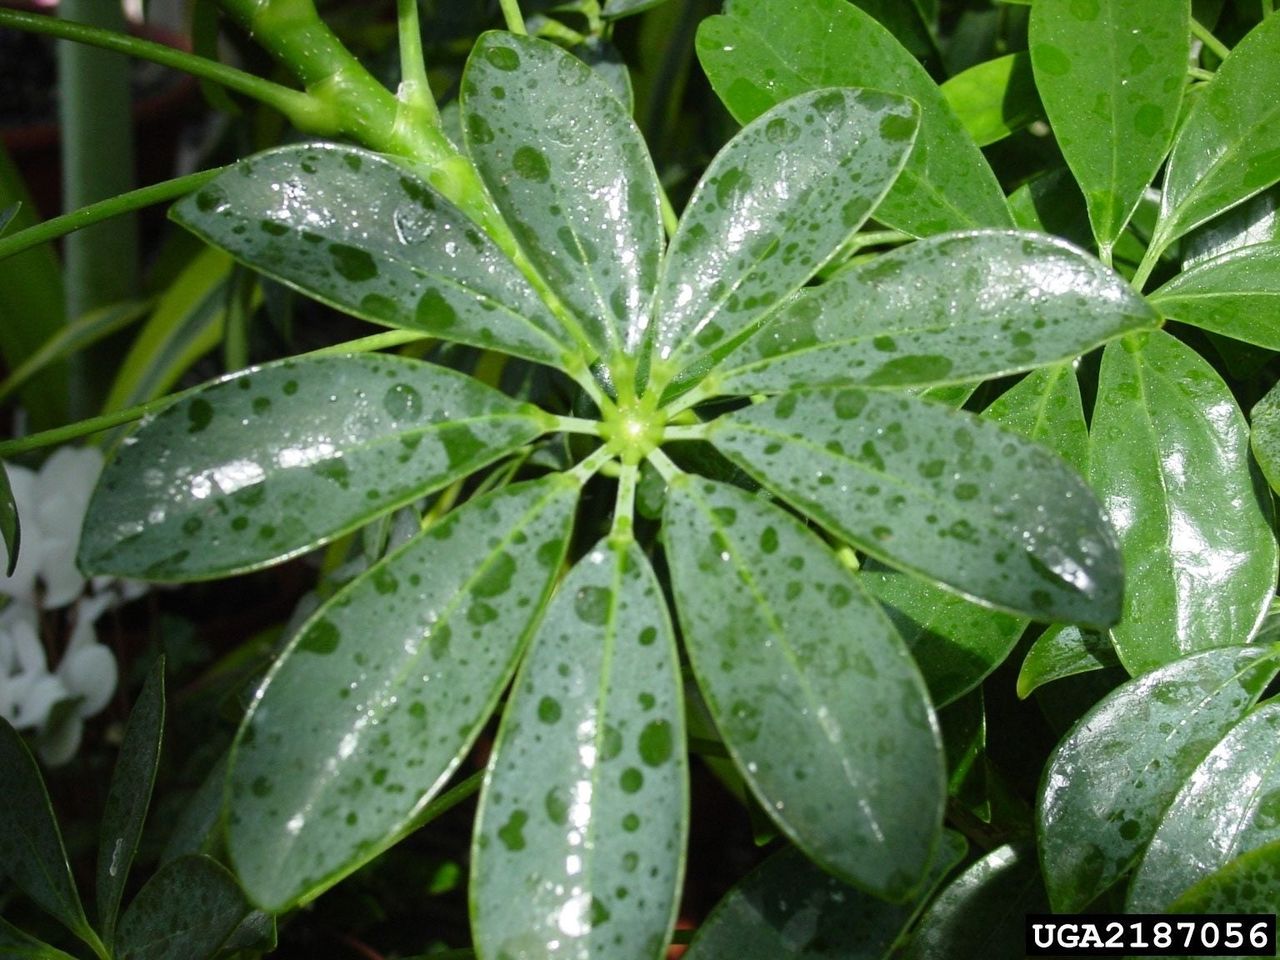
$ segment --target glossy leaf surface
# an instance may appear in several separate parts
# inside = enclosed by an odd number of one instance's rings
[[[8,476],[6,467],[0,462],[0,535],[6,552],[5,575],[12,576],[16,567],[20,549],[21,533],[20,518]]]
[[[1054,626],[1045,631],[1032,645],[1023,661],[1016,683],[1018,697],[1024,699],[1042,685],[1071,676],[1120,665],[1114,648],[1106,635],[1072,626]]]
[[[222,575],[258,567],[304,551],[478,469],[532,439],[542,430],[539,412],[452,370],[385,354],[284,361],[234,375],[182,399],[143,424],[106,467],[91,503],[79,557],[85,570],[151,579],[182,580]]]
[[[1178,275],[1150,295],[1151,303],[1165,315],[1212,332],[1274,350],[1280,350],[1280,241],[1243,247],[1219,257],[1204,261]]]
[[[477,820],[472,861],[471,906],[477,948],[481,957],[620,957],[654,960],[664,956],[677,906],[687,825],[687,770],[679,661],[661,587],[645,555],[634,542],[612,545],[602,540],[580,560],[558,588],[516,682],[490,766]]]
[[[1165,176],[1157,238],[1161,242],[1170,241],[1280,180],[1280,150],[1275,149],[1280,136],[1280,102],[1272,94],[1280,85],[1280,21],[1270,16],[1239,43],[1215,73],[1215,78],[1197,97],[1174,142]]]
[[[1260,504],[1249,467],[1247,427],[1231,393],[1211,366],[1190,348],[1160,330],[1146,336],[1109,345],[1103,355],[1091,433],[1091,481],[1120,537],[1127,575],[1124,617],[1110,632],[1123,665],[1134,675],[1194,651],[1246,640],[1255,629],[1273,593],[1278,555],[1268,515]]]
[[[117,950],[119,960],[204,960],[213,956],[251,910],[231,873],[213,859],[201,856],[184,856],[160,868],[140,890],[121,919]]]
[[[96,885],[99,922],[105,939],[111,941],[132,861],[136,852],[149,806],[159,761],[165,714],[164,677],[165,661],[162,655],[156,660],[131,711],[106,800],[99,840]]]
[[[490,348],[555,365],[577,342],[550,313],[521,273],[483,232],[414,173],[375,153],[330,143],[282,147],[245,160],[172,208],[172,217],[206,241],[225,250],[249,266],[330,305],[372,322],[424,331],[442,339]]]
[[[1280,188],[1273,186],[1228,211],[1185,237],[1180,249],[1182,256],[1182,269],[1186,271],[1204,261],[1230,253],[1242,247],[1280,241],[1280,218],[1277,214],[1277,204],[1280,199]]]
[[[1113,623],[1119,615],[1122,577],[1118,551],[1096,500],[1076,472],[1043,448],[975,416],[905,396],[872,391],[823,389],[786,394],[715,420],[707,434],[719,450],[778,495],[872,556],[937,580],[973,598],[1032,617],[1102,625]]]
[[[1255,458],[1272,489],[1280,492],[1280,384],[1271,388],[1253,408],[1250,413],[1251,426],[1250,445]]]
[[[1012,226],[1003,194],[988,164],[924,69],[884,26],[846,0],[732,0],[724,15],[707,18],[699,26],[697,42],[698,57],[712,84],[735,118],[744,124],[786,98],[820,87],[842,86],[886,90],[909,97],[921,106],[921,128],[912,156],[892,191],[875,213],[878,220],[916,236],[981,227]]]
[[[1184,891],[1244,853],[1280,839],[1280,703],[1274,702],[1258,707],[1225,734],[1187,780],[1166,811],[1131,882],[1126,908],[1133,912],[1158,912],[1167,909]]]
[[[464,134],[471,157],[525,253],[561,300],[574,312],[592,349],[607,359],[625,348],[633,350],[643,332],[656,280],[663,241],[657,176],[640,132],[614,91],[584,63],[547,41],[491,31],[480,38],[468,62],[461,88]]]
[[[1034,81],[1030,56],[1025,50],[979,63],[949,78],[940,88],[947,102],[973,140],[981,147],[1000,141],[1045,115]]]
[[[821,385],[903,387],[966,382],[1017,372],[1074,357],[1126,332],[1154,327],[1159,318],[1120,276],[1068,244],[1036,233],[979,232],[932,237],[903,247],[843,271],[826,283],[803,291],[762,330],[731,355],[714,375],[722,392],[743,394],[783,391]]]
[[[799,847],[833,874],[884,897],[902,901],[922,881],[940,832],[945,783],[940,740],[922,679],[901,640],[880,608],[824,543],[786,512],[736,487],[692,477],[669,488],[662,530],[682,633],[701,691],[733,758],[765,810]]]
[[[460,508],[336,594],[300,630],[268,676],[238,736],[229,779],[229,850],[245,888],[257,904],[274,912],[311,897],[388,846],[447,780],[492,710],[536,621],[564,553],[578,491],[575,483],[561,476],[511,487]]]
[[[657,301],[656,360],[676,370],[706,352],[729,346],[783,298],[804,284],[868,218],[901,170],[914,144],[919,119],[915,106],[904,98],[875,91],[824,89],[804,93],[767,111],[749,124],[719,152],[700,181],[683,214],[664,266]]]
[[[1037,0],[1030,15],[1029,46],[1037,85],[1062,153],[1085,195],[1094,234],[1102,248],[1110,249],[1125,227],[1145,188],[1154,178],[1168,150],[1179,115],[1190,51],[1190,3],[1186,0]]]
[[[794,847],[779,852],[741,881],[725,896],[701,926],[686,955],[686,960],[719,960],[730,957],[740,960],[883,960],[889,956],[893,946],[929,892],[964,855],[966,844],[961,835],[946,831],[923,887],[922,894],[905,904],[891,904],[846,885],[818,868]]]
[[[1198,883],[1178,898],[1170,907],[1170,912],[1189,913],[1275,913],[1275,905],[1280,899],[1280,840],[1242,855],[1222,869]]]
[[[1056,747],[1045,770],[1037,814],[1040,858],[1054,911],[1078,912],[1133,867],[1181,786],[1218,741],[1250,708],[1279,669],[1274,651],[1253,646],[1221,648],[1193,654],[1123,684],[1090,710]]]

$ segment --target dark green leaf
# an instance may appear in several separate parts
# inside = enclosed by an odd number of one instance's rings
[[[1133,877],[1125,909],[1133,912],[1158,912],[1167,909],[1185,890],[1247,851],[1280,840],[1280,702],[1270,702],[1251,712],[1223,737],[1188,778],[1164,814]]]
[[[1272,94],[1280,85],[1280,19],[1270,16],[1240,42],[1216,72],[1215,79],[1199,93],[1175,140],[1165,175],[1160,219],[1152,245],[1159,248],[1280,180],[1280,151],[1275,146],[1280,136],[1280,101]]]
[[[75,958],[52,946],[26,934],[0,917],[0,958],[7,960],[75,960]]]
[[[657,278],[663,240],[657,176],[639,130],[612,89],[586,65],[550,42],[494,31],[481,37],[468,61],[461,88],[464,134],[471,157],[527,257],[562,301],[573,311],[591,349],[608,361],[622,353],[636,351],[644,332]]]
[[[1153,179],[1168,150],[1179,115],[1190,52],[1190,6],[1187,0],[1037,0],[1030,17],[1029,44],[1036,84],[1063,154],[1085,195],[1093,230],[1101,249],[1109,251],[1123,231],[1143,192]]]
[[[1135,676],[1192,651],[1242,642],[1251,636],[1265,611],[1276,583],[1277,549],[1268,514],[1259,501],[1249,466],[1247,426],[1228,388],[1206,360],[1167,333],[1157,332],[1108,345],[1103,357],[1092,424],[1090,477],[1120,538],[1126,570],[1125,615],[1110,633],[1123,665]]]
[[[260,689],[236,741],[231,765],[228,847],[244,886],[256,904],[274,913],[311,898],[392,844],[449,778],[494,707],[538,618],[564,554],[578,492],[577,482],[559,475],[506,489],[464,506],[353,581],[303,625]]]
[[[1082,193],[1067,169],[1059,167],[1037,177],[1015,190],[1009,197],[1009,206],[1019,228],[1052,234],[1082,247],[1090,246],[1092,233],[1087,210]]]
[[[1280,198],[1280,188],[1273,186],[1230,210],[1185,237],[1180,245],[1183,269],[1188,270],[1202,262],[1231,252],[1245,246],[1280,241],[1280,219],[1277,215],[1277,203]]]
[[[557,366],[577,344],[548,310],[521,273],[483,232],[416,174],[375,153],[333,143],[282,147],[242,161],[172,209],[176,221],[255,269],[335,307],[374,322],[424,331],[446,340],[499,350]]]
[[[205,960],[212,957],[251,910],[232,874],[215,861],[205,856],[184,856],[159,869],[142,888],[120,920],[117,949],[118,960]]]
[[[184,398],[144,423],[105,469],[91,503],[80,548],[80,564],[94,572],[163,580],[199,579],[256,568],[307,550],[468,474],[531,440],[543,430],[542,414],[452,370],[385,354],[287,360],[228,377]]]
[[[1182,894],[1169,908],[1169,912],[1184,913],[1275,913],[1277,904],[1280,900],[1280,841],[1276,841],[1244,854]]]
[[[690,478],[670,486],[662,528],[683,636],[700,687],[727,747],[758,799],[779,826],[807,855],[838,876],[882,897],[901,901],[913,893],[922,881],[940,832],[945,783],[941,745],[922,679],[900,638],[877,604],[823,542],[790,515],[762,499],[725,484]]]
[[[720,393],[753,394],[824,385],[855,385],[892,388],[966,382],[1022,371],[1075,357],[1123,333],[1156,326],[1159,317],[1117,274],[1066,243],[1041,235],[1011,232],[981,232],[928,238],[850,268],[818,287],[805,290],[711,375]]]
[[[106,800],[99,840],[96,885],[99,924],[105,940],[111,943],[125,887],[149,806],[159,761],[165,714],[164,673],[166,660],[162,656],[156,659],[130,715]]]
[[[1280,241],[1243,247],[1197,264],[1174,278],[1149,296],[1152,304],[1167,316],[1212,332],[1274,350],[1280,350]]]
[[[947,831],[920,893],[905,905],[890,904],[844,884],[821,870],[792,847],[772,857],[733,888],[702,924],[686,956],[686,960],[805,960],[884,960],[932,889],[963,856],[967,845],[961,835]]]
[[[199,853],[212,854],[216,840],[220,838],[220,823],[222,811],[222,803],[227,777],[228,755],[224,752],[213,765],[199,786],[190,794],[185,805],[178,814],[160,857],[160,863],[164,864],[182,855]]]
[[[5,575],[11,577],[15,571],[19,554],[21,538],[21,525],[15,498],[8,478],[7,467],[0,461],[0,538],[2,538],[6,553]]]
[[[789,97],[820,87],[869,87],[908,96],[921,106],[921,125],[914,152],[894,188],[875,213],[878,220],[918,237],[961,228],[1012,226],[1009,212],[994,174],[924,69],[884,26],[846,0],[732,0],[723,16],[713,16],[700,23],[697,40],[698,56],[712,84],[733,115],[744,124]]]
[[[1060,364],[1033,371],[991,403],[982,415],[1004,427],[1047,446],[1083,474],[1088,469],[1089,441],[1078,380],[1072,364]]]
[[[1042,685],[1063,678],[1119,665],[1119,660],[1109,639],[1106,635],[1072,626],[1054,626],[1045,631],[1034,643],[1024,658],[1016,683],[1017,695],[1024,699]]]
[[[476,824],[471,877],[472,918],[477,948],[483,956],[538,956],[557,940],[561,950],[580,955],[660,960],[665,954],[678,903],[687,825],[687,770],[679,661],[662,590],[643,552],[632,542],[610,544],[602,541],[581,559],[558,588],[514,686],[488,772]]]
[[[885,26],[911,55],[924,63],[936,75],[942,68],[941,55],[924,12],[921,7],[921,0],[851,0],[859,7]]]
[[[892,183],[910,153],[918,124],[916,107],[904,98],[873,91],[823,89],[802,94],[766,112],[746,126],[712,161],[684,212],[663,266],[656,308],[655,367],[671,375],[704,354],[726,351],[777,304],[809,279],[865,221]]]
[[[723,453],[775,493],[873,557],[942,582],[972,598],[1031,617],[1103,625],[1115,622],[1120,612],[1122,576],[1118,551],[1098,504],[1080,477],[1057,457],[1037,445],[977,417],[903,395],[869,391],[830,389],[792,392],[721,418],[710,424],[706,435]]]
[[[1135,864],[1179,789],[1222,736],[1250,709],[1279,668],[1275,651],[1250,646],[1218,648],[1185,657],[1121,685],[1087,713],[1055,749],[1045,769],[1038,811],[1040,857],[1051,902],[1057,912],[1078,912],[1114,883]]]
[[[1250,443],[1253,454],[1273,490],[1280,491],[1280,384],[1276,384],[1250,411],[1251,428]]]
[[[1035,86],[1030,56],[1027,52],[1022,51],[979,63],[952,77],[942,84],[941,90],[949,105],[969,134],[980,147],[1002,140],[1044,116],[1044,110]]]
[[[0,210],[0,236],[4,233],[18,213],[22,206],[21,201],[16,201]]]

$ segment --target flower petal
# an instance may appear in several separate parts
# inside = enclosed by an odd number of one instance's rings
[[[109,649],[101,644],[95,643],[75,650],[69,650],[58,667],[58,675],[72,694],[83,698],[76,711],[80,717],[90,717],[99,712],[109,701],[115,689],[118,677],[118,671],[115,657]]]

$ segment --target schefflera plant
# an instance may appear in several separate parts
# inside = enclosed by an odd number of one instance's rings
[[[1067,360],[1111,338],[1156,325],[1154,313],[1108,268],[1061,241],[1027,232],[981,231],[928,237],[805,286],[868,219],[912,153],[918,107],[901,96],[861,89],[819,89],[780,104],[744,128],[709,165],[665,250],[658,180],[638,130],[604,81],[553,44],[494,32],[477,42],[461,85],[466,150],[511,234],[486,235],[409,166],[355,147],[314,143],[253,156],[175,208],[178,221],[256,269],[356,316],[560,369],[582,390],[580,405],[544,410],[440,365],[383,354],[296,358],[238,373],[188,395],[142,425],[107,467],[90,509],[80,556],[86,571],[167,580],[218,577],[282,561],[443,488],[472,494],[336,594],[294,636],[257,692],[232,750],[227,795],[227,851],[251,899],[273,912],[307,901],[416,828],[509,688],[477,815],[470,887],[477,953],[484,958],[560,956],[659,957],[671,937],[687,828],[687,760],[678,638],[729,753],[778,828],[826,871],[880,897],[906,901],[924,881],[941,835],[946,776],[937,727],[922,676],[892,624],[858,579],[859,553],[913,572],[992,606],[1040,619],[1104,627],[1118,618],[1123,581],[1114,539],[1084,481],[1057,456],[993,424],[919,393]],[[638,540],[633,514],[643,465],[662,486],[660,535]],[[558,472],[530,452],[568,432],[585,438],[578,462]],[[581,496],[596,475],[617,477],[614,514],[601,525]]]

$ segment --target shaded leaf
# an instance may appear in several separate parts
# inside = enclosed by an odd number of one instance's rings
[[[920,132],[908,165],[876,213],[877,220],[916,236],[977,227],[1004,227],[1012,225],[1003,194],[988,164],[949,107],[940,91],[914,57],[875,19],[845,0],[732,0],[723,16],[710,16],[699,25],[697,43],[698,57],[712,84],[735,118],[744,124],[789,97],[820,87],[865,87],[898,93],[917,101],[921,110]]]
[[[1274,350],[1280,350],[1280,241],[1243,247],[1214,258],[1203,261],[1176,276],[1149,296],[1153,305],[1167,316],[1212,332]]]
[[[1028,52],[1020,51],[980,63],[957,74],[941,85],[941,90],[949,105],[969,134],[980,147],[1000,141],[1045,115],[1035,84]]]
[[[560,475],[507,488],[458,509],[342,589],[300,629],[259,690],[234,746],[229,783],[228,849],[251,900],[273,913],[309,899],[392,844],[447,780],[475,738],[513,672],[524,643],[535,627],[566,548],[578,491],[576,482]]]
[[[173,218],[208,242],[223,249],[247,265],[317,299],[369,321],[423,331],[437,337],[557,365],[577,343],[548,310],[521,273],[483,232],[416,174],[379,155],[352,147],[321,143],[283,147],[248,158],[172,208]]]
[[[1017,697],[1024,699],[1041,686],[1063,678],[1120,665],[1114,648],[1106,635],[1072,626],[1055,626],[1048,629],[1036,639],[1024,658],[1016,683]]]
[[[1251,430],[1250,437],[1251,450],[1262,472],[1273,490],[1280,491],[1280,383],[1270,389],[1250,411]]]
[[[579,561],[558,588],[514,686],[487,775],[475,829],[470,895],[477,950],[486,957],[542,955],[549,941],[560,941],[559,952],[656,960],[664,956],[678,903],[688,816],[688,781],[679,661],[661,587],[643,552],[632,542],[611,544],[601,541]]]
[[[871,391],[825,389],[793,392],[725,416],[709,424],[706,435],[718,449],[775,493],[876,559],[934,578],[972,598],[1031,617],[1103,625],[1115,622],[1120,610],[1122,575],[1117,548],[1098,504],[1080,477],[1057,457],[1037,445],[980,418],[906,396]]]
[[[16,568],[21,540],[21,523],[14,495],[8,478],[7,467],[0,461],[0,533],[6,553],[5,576],[12,577]]]
[[[1091,245],[1092,231],[1083,195],[1067,169],[1059,167],[1042,174],[1017,188],[1009,197],[1009,206],[1019,228],[1052,234],[1082,247]]]
[[[205,856],[184,856],[160,868],[140,890],[122,917],[119,926],[117,956],[122,960],[206,960],[214,955],[251,910],[232,874],[215,861]]]
[[[605,0],[602,15],[607,19],[619,19],[640,13],[657,6],[667,0]]]
[[[1125,615],[1110,633],[1121,661],[1132,675],[1151,669],[1192,651],[1244,641],[1254,632],[1269,603],[1276,580],[1277,550],[1268,515],[1258,499],[1249,464],[1246,425],[1229,390],[1211,366],[1194,351],[1163,331],[1110,344],[1103,355],[1091,433],[1090,479],[1119,535],[1126,571]]]
[[[1280,900],[1280,841],[1276,841],[1244,854],[1183,893],[1169,908],[1170,913],[1275,913],[1276,905]]]
[[[3,235],[22,207],[22,201],[15,201],[10,204],[0,209],[0,235]]]
[[[790,515],[757,497],[725,484],[692,477],[670,486],[663,523],[664,539],[684,641],[706,703],[729,750],[755,795],[780,828],[810,857],[840,878],[892,900],[907,899],[922,881],[940,832],[945,783],[941,745],[923,682],[904,645],[877,604],[824,544]]]
[[[23,932],[0,917],[0,958],[13,958],[13,960],[76,960],[68,954]]]
[[[1176,793],[1221,737],[1247,712],[1279,669],[1275,651],[1250,646],[1220,648],[1187,656],[1121,685],[1090,710],[1055,748],[1045,769],[1037,813],[1040,856],[1050,900],[1056,912],[1079,912],[1134,866]]]
[[[89,508],[79,555],[83,567],[94,572],[163,580],[199,579],[257,568],[314,547],[494,461],[542,432],[542,414],[452,370],[391,355],[361,355],[287,360],[233,375],[200,389],[147,420],[119,450],[104,471]]]
[[[928,238],[850,268],[820,286],[805,290],[716,370],[714,384],[724,393],[752,394],[826,385],[856,385],[892,388],[966,382],[1018,372],[1077,356],[1125,332],[1155,327],[1158,317],[1119,275],[1063,241],[1029,233],[981,232]]]

